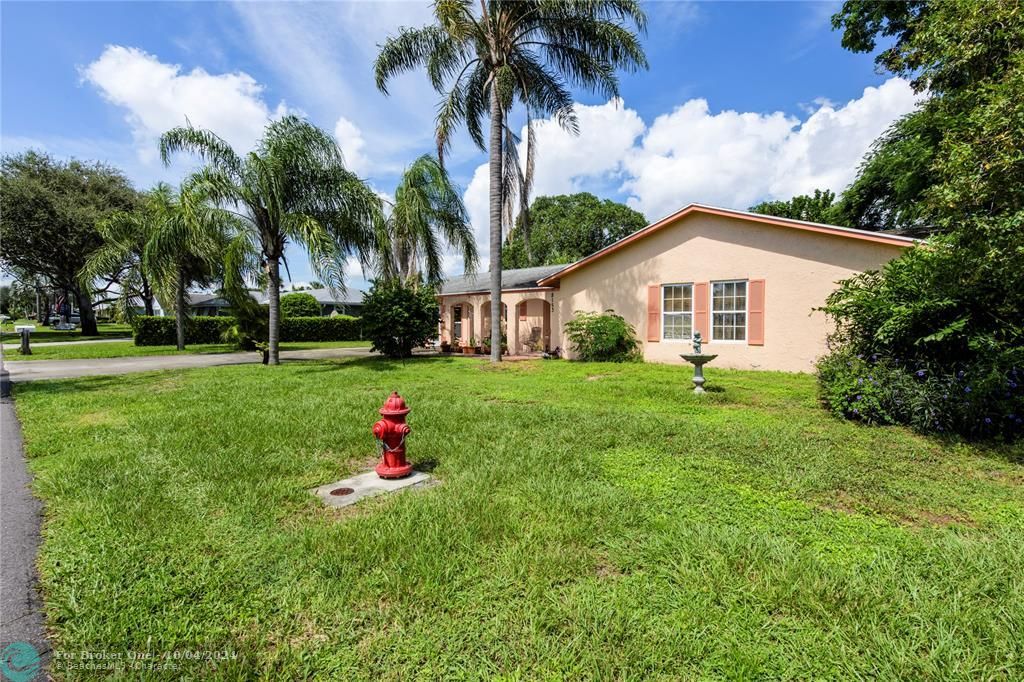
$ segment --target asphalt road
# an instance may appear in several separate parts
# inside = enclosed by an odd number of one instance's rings
[[[42,519],[42,503],[30,491],[30,477],[25,464],[20,426],[16,416],[13,403],[8,399],[1,399],[0,404],[0,647],[5,663],[26,672],[26,667],[35,664],[32,648],[39,657],[40,672],[28,679],[45,679],[45,667],[50,655],[50,648],[45,636],[43,614],[35,562],[40,542],[40,527]],[[14,647],[32,646],[28,651],[29,660],[17,657],[6,648],[13,643]]]
[[[245,364],[261,362],[260,354],[252,352],[156,356],[59,360],[5,361],[12,382],[20,382],[88,376],[111,375],[159,370],[196,368],[222,365]],[[313,360],[329,358],[360,357],[370,356],[369,348],[325,348],[299,351],[284,351],[280,353],[282,360]]]

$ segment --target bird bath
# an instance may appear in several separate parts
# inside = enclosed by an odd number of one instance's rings
[[[703,373],[703,366],[716,358],[718,354],[703,354],[701,334],[698,330],[693,337],[693,353],[687,354],[681,354],[680,357],[694,365],[694,374],[692,379],[694,386],[693,392],[696,394],[702,394],[706,392],[703,388],[705,381]]]

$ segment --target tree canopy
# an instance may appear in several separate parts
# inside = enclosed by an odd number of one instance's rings
[[[529,209],[529,249],[526,248],[526,232],[522,224],[522,216],[508,236],[502,254],[502,267],[515,268],[574,262],[644,227],[648,222],[643,214],[623,204],[606,199],[602,200],[589,193],[577,193],[570,195],[544,196],[536,198]]]
[[[833,26],[843,31],[843,46],[858,52],[872,52],[881,38],[893,42],[875,58],[880,68],[911,79],[916,90],[929,95],[917,110],[900,119],[876,142],[852,185],[844,192],[837,210],[844,224],[867,229],[895,229],[923,233],[949,230],[966,218],[983,212],[991,215],[1024,210],[1024,26],[1024,6],[1020,2],[960,0],[897,2],[849,0],[833,18]]]
[[[836,194],[829,190],[816,189],[813,195],[798,195],[787,201],[778,200],[762,202],[748,209],[756,213],[799,220],[827,224],[838,224],[835,207],[836,201]]]
[[[128,180],[119,170],[100,162],[60,161],[46,154],[30,151],[19,155],[5,156],[0,162],[0,204],[3,210],[3,219],[0,223],[0,258],[4,263],[42,277],[52,286],[67,291],[77,299],[83,332],[97,334],[90,287],[81,283],[78,276],[88,256],[100,246],[102,239],[97,229],[98,222],[116,210],[132,210],[139,203],[139,196]],[[112,279],[120,273],[110,273]]]

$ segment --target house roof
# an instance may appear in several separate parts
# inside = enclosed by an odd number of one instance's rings
[[[362,305],[365,295],[364,291],[356,289],[349,289],[343,292],[339,290],[333,290],[329,288],[319,288],[297,291],[282,291],[281,296],[293,293],[304,293],[312,295],[322,305]],[[265,294],[261,298],[261,303],[265,303],[269,300]]]
[[[567,267],[565,264],[515,269],[507,269],[502,271],[502,290],[509,290],[539,288],[539,280],[550,276]],[[470,275],[464,275],[451,278],[445,281],[440,290],[440,294],[445,295],[460,293],[487,292],[490,287],[490,272],[483,272]]]
[[[905,247],[918,243],[920,240],[912,237],[857,229],[778,217],[693,203],[663,218],[570,265],[560,267],[554,272],[539,279],[538,286],[551,286],[557,284],[561,277],[585,266],[691,214],[702,214],[729,217],[778,227],[796,229]]]

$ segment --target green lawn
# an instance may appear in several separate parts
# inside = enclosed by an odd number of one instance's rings
[[[31,333],[31,344],[59,341],[97,340],[99,339],[131,337],[132,333],[131,326],[126,324],[112,323],[98,323],[99,336],[82,336],[80,328],[74,331],[60,331],[45,327],[32,320],[19,320],[6,322],[0,325],[0,335],[4,344],[19,343],[20,337],[14,330],[15,325],[29,324],[35,325],[36,330]]]
[[[227,650],[238,657],[218,663],[186,660],[163,677],[306,679],[668,679],[723,678],[1020,679],[1024,672],[1024,448],[974,446],[920,437],[900,428],[869,428],[835,420],[816,405],[812,376],[708,370],[710,393],[700,399],[688,392],[689,369],[655,365],[591,365],[556,361],[489,365],[478,359],[441,358],[395,363],[374,359],[232,367],[16,385],[16,397],[38,494],[48,505],[40,567],[55,649],[152,652]],[[341,512],[325,509],[307,491],[371,465],[376,410],[394,388],[412,404],[410,455],[443,482],[437,487],[366,501]]]
[[[175,346],[137,346],[131,341],[119,342],[57,346],[32,346],[32,355],[22,356],[16,351],[6,351],[5,361],[24,361],[66,359],[81,359],[127,357],[161,355],[196,354],[236,352],[236,348],[228,344],[195,344],[187,346],[185,350],[179,352]],[[308,350],[326,348],[369,347],[370,341],[341,341],[337,342],[285,342],[280,344],[281,350]]]

